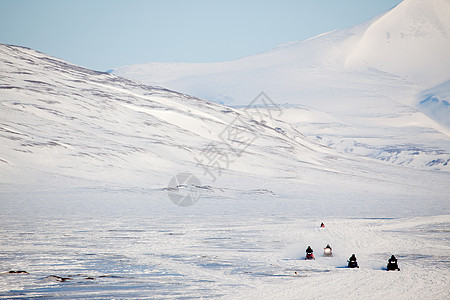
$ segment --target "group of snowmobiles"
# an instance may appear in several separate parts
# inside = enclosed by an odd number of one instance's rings
[[[389,271],[393,271],[395,270],[400,271],[400,269],[398,265],[396,257],[393,254],[389,260],[388,259],[387,270]],[[348,259],[348,268],[359,268],[355,254],[351,254],[353,255]],[[307,249],[306,248],[306,253],[305,260],[315,260],[314,253],[313,255],[313,250],[309,245]],[[327,245],[324,249],[323,256],[326,257],[332,257],[333,255],[331,246],[328,243]]]
[[[393,254],[390,259],[388,261],[387,267],[387,271],[396,271],[394,270],[400,271],[400,269],[398,265],[396,257]],[[348,268],[359,268],[355,254],[351,254],[353,255],[348,259]],[[306,253],[305,260],[315,260],[314,253],[313,255],[313,250],[309,245],[306,250]],[[323,256],[326,257],[332,257],[333,255],[331,246],[328,243],[324,249]],[[321,228],[325,227],[324,223],[321,223]]]
[[[328,243],[324,249],[323,257],[331,257],[333,256],[332,251],[332,249],[330,245]],[[308,260],[315,260],[314,253],[313,255],[313,250],[309,245],[308,248],[306,250],[306,255],[305,259]]]
[[[306,255],[305,259],[308,260],[315,260],[314,253],[313,255],[313,250],[309,245],[308,248],[306,250]],[[331,257],[333,256],[332,251],[332,249],[330,245],[328,243],[327,245],[324,249],[323,257]]]

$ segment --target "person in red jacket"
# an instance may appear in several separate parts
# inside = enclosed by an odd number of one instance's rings
[[[311,259],[315,259],[314,257],[312,248],[309,245],[308,248],[306,250],[306,258],[304,258],[308,260]]]

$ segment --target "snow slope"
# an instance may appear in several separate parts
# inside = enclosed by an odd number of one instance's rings
[[[429,115],[434,119],[439,120],[441,124],[442,124],[448,128],[450,128],[450,79],[449,81],[430,89],[424,91],[419,94],[418,98],[420,109]]]
[[[390,107],[383,100],[388,97],[393,102],[407,105],[422,110],[416,95],[423,91],[450,80],[450,17],[450,0],[406,0],[387,13],[352,28],[331,32],[300,42],[288,43],[268,52],[228,62],[205,64],[152,63],[119,67],[113,70],[116,75],[153,85],[159,85],[185,92],[209,100],[232,105],[247,104],[262,89],[279,103],[300,104],[330,113],[340,113],[344,110],[357,111],[362,106],[368,105],[379,111],[389,111]],[[442,119],[435,119],[442,125],[446,126]]]
[[[2,182],[8,184],[41,185],[40,180],[46,181],[56,175],[69,178],[107,183],[160,188],[168,183],[170,175],[195,167],[195,160],[210,143],[223,144],[219,134],[230,126],[239,126],[232,121],[239,117],[247,131],[258,137],[251,151],[246,152],[237,172],[246,173],[268,174],[274,169],[291,161],[275,151],[268,154],[265,149],[279,147],[292,149],[291,160],[316,165],[321,169],[323,159],[330,150],[300,136],[293,139],[280,134],[268,125],[263,126],[251,121],[244,113],[182,94],[163,89],[139,85],[112,75],[87,70],[27,49],[3,45],[0,47],[2,64],[1,87],[2,143],[1,162],[2,174],[13,174],[2,178]],[[271,157],[264,162],[247,164],[245,160],[260,159],[267,155]],[[231,165],[228,169],[233,170],[237,165]]]
[[[395,8],[373,22],[367,29],[364,34],[347,57],[346,64],[350,66],[364,65],[368,67],[373,67],[388,73],[397,75],[423,86],[434,86],[450,79],[450,59],[448,55],[450,51],[450,0],[409,0],[401,3]]]
[[[367,114],[361,119],[361,111],[350,122],[325,117],[320,112],[309,120],[305,117],[308,110],[292,108],[281,111],[277,108],[266,109],[266,115],[262,114],[261,109],[240,111],[167,90],[140,85],[111,75],[87,70],[28,49],[1,45],[2,71],[1,99],[2,133],[1,167],[5,189],[54,187],[59,189],[71,182],[83,187],[101,186],[120,189],[124,186],[151,189],[165,188],[171,177],[180,172],[192,172],[204,177],[204,183],[216,180],[197,163],[202,157],[206,160],[205,151],[212,144],[218,149],[212,149],[215,154],[222,154],[222,161],[214,176],[229,174],[222,179],[234,181],[241,176],[291,178],[295,181],[305,179],[300,168],[322,171],[348,173],[349,153],[378,158],[400,164],[428,170],[448,170],[450,155],[448,138],[422,123],[415,112],[398,105],[389,107],[390,114],[373,114],[371,106],[364,108]],[[245,127],[245,131],[254,139],[240,157],[222,139],[228,128]],[[265,123],[260,123],[259,117],[265,118]],[[366,160],[356,162],[363,164],[365,169]],[[392,136],[396,137],[397,143],[393,144]],[[346,151],[335,151],[341,147]],[[374,169],[380,168],[375,162]]]

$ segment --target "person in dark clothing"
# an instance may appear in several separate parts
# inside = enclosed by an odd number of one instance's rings
[[[388,261],[389,263],[393,263],[397,264],[397,260],[395,256],[393,254],[390,259]]]
[[[313,253],[313,250],[309,245],[306,250],[307,255],[309,253]]]
[[[400,271],[399,267],[398,266],[396,257],[393,254],[390,259],[389,258],[387,268],[388,272],[390,270],[396,270]]]
[[[323,223],[321,223],[321,228],[325,228],[325,224]]]
[[[348,263],[348,267],[351,268],[359,268],[355,254],[351,254],[353,255],[349,258]]]

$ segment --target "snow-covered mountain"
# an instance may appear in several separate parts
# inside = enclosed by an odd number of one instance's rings
[[[396,7],[384,14],[357,26],[344,30],[330,32],[301,42],[288,43],[268,52],[228,62],[197,64],[169,63],[152,63],[119,67],[114,70],[115,74],[148,84],[163,86],[210,100],[231,105],[246,104],[262,89],[279,103],[300,104],[330,113],[340,113],[344,110],[357,110],[362,106],[370,106],[379,111],[390,111],[390,107],[386,107],[386,99],[421,110],[421,92],[450,80],[450,0],[406,0]],[[444,126],[450,115],[444,113],[428,115]]]
[[[25,48],[0,45],[1,82],[0,89],[1,111],[1,164],[2,184],[40,186],[42,182],[60,187],[67,179],[105,184],[155,188],[163,188],[177,172],[202,169],[196,164],[203,156],[224,153],[222,165],[219,171],[251,175],[270,175],[278,169],[293,171],[293,161],[326,169],[324,159],[331,150],[307,139],[281,122],[261,124],[252,120],[243,112],[169,90],[140,85],[113,75],[85,69]],[[242,155],[234,153],[234,149],[224,142],[226,133],[239,127],[243,132],[255,140]],[[239,156],[240,164],[232,164],[231,160]],[[277,126],[285,127],[289,134],[280,129],[275,130]],[[216,148],[208,149],[212,144]]]
[[[7,195],[46,193],[50,195],[77,195],[73,190],[103,195],[103,190],[157,193],[164,192],[172,177],[180,173],[191,173],[200,178],[202,188],[216,196],[236,193],[279,193],[288,195],[301,184],[303,193],[318,195],[324,192],[323,200],[329,199],[329,195],[345,189],[345,201],[361,197],[361,191],[379,193],[379,187],[374,182],[382,182],[387,196],[404,189],[404,196],[421,199],[433,185],[436,202],[447,192],[442,182],[449,176],[449,138],[432,128],[433,122],[419,112],[382,98],[391,113],[373,112],[372,107],[362,106],[345,120],[310,108],[300,107],[281,108],[269,103],[267,95],[259,94],[261,102],[243,109],[231,108],[165,89],[141,85],[114,75],[88,70],[32,50],[14,46],[0,45],[0,64],[1,68],[0,95],[1,134],[0,167],[2,190]],[[410,189],[411,182],[422,181],[426,173],[428,183],[424,186],[416,185],[418,189]]]
[[[352,48],[346,58],[346,65],[355,67],[364,66],[377,69],[387,73],[396,75],[422,86],[429,87],[441,83],[450,79],[450,59],[448,54],[450,50],[450,0],[406,0],[390,11],[372,21],[370,25]]]

